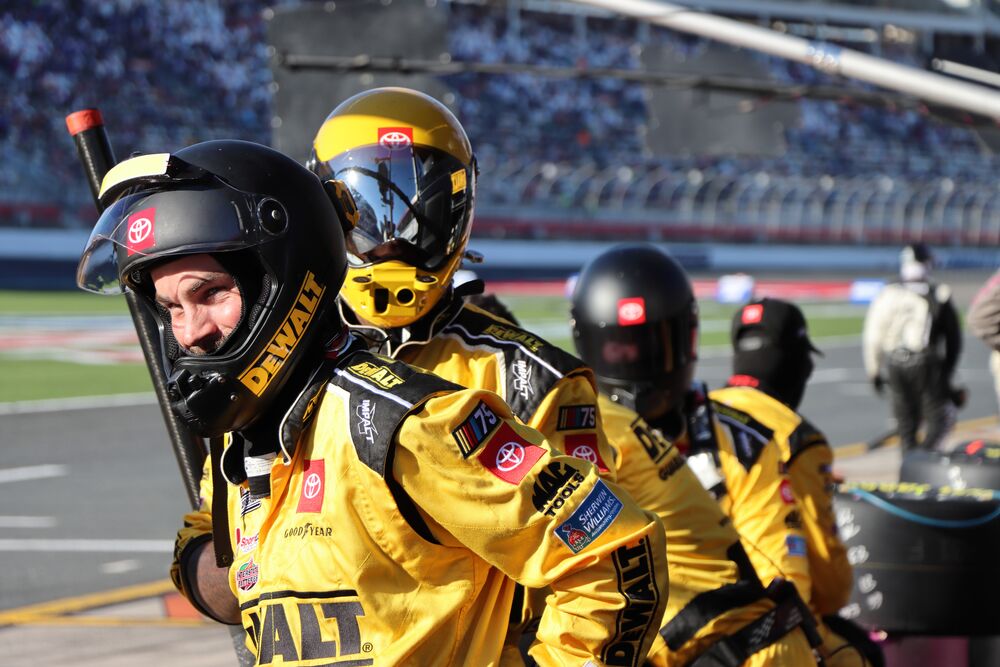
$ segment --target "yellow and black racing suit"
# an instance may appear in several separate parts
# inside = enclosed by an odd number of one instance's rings
[[[593,465],[551,451],[540,434],[516,421],[503,401],[491,392],[466,389],[393,360],[360,350],[328,363],[293,408],[282,427],[281,451],[271,466],[269,496],[250,495],[238,435],[231,435],[221,458],[234,560],[230,570],[230,587],[239,600],[243,624],[258,664],[499,665],[517,583],[551,590],[530,654],[541,665],[639,665],[654,638],[665,605],[668,581],[661,555],[665,548],[663,530],[655,516],[641,510],[612,482],[601,479]],[[171,574],[180,591],[195,603],[184,573],[195,546],[211,538],[212,476],[204,475],[201,510],[189,514],[178,537]]]
[[[838,535],[833,506],[832,450],[823,434],[791,408],[759,389],[749,386],[730,386],[710,392],[711,407],[718,419],[730,427],[736,444],[735,455],[728,455],[729,465],[723,467],[726,488],[732,498],[732,489],[755,477],[758,481],[761,492],[723,502],[745,542],[750,558],[764,583],[781,576],[792,581],[816,617],[823,644],[820,651],[828,667],[863,665],[859,652],[848,647],[847,641],[828,628],[821,618],[834,614],[847,603],[853,583],[853,572],[843,543]],[[781,521],[771,518],[776,509]]]
[[[526,330],[496,315],[468,303],[453,288],[434,311],[406,329],[384,330],[353,324],[352,330],[375,333],[374,337],[385,341],[382,350],[387,355],[426,370],[465,387],[489,390],[501,396],[521,422],[541,432],[554,451],[587,460],[596,465],[605,479],[615,480],[613,453],[606,439],[597,402],[597,389],[593,371],[579,359]],[[515,626],[509,648],[514,652],[521,629],[530,628],[544,603],[545,590],[519,590]],[[345,312],[345,319],[352,319],[351,313]],[[661,559],[659,566],[667,567]]]
[[[464,387],[489,390],[501,396],[519,420],[541,432],[555,451],[586,459],[598,466],[606,479],[614,479],[614,467],[597,406],[597,389],[593,371],[579,359],[526,330],[471,304],[467,304],[452,291],[435,311],[407,329],[404,343],[394,341],[392,332],[380,331],[387,341],[382,351],[389,356],[430,372]],[[351,325],[361,332],[372,328]]]
[[[813,622],[796,595],[777,601],[764,590],[740,542],[739,536],[712,496],[701,485],[681,453],[633,411],[601,395],[600,406],[606,433],[615,451],[619,484],[644,508],[658,514],[667,534],[667,559],[670,575],[670,588],[664,622],[647,663],[671,667],[689,665],[798,667],[816,663],[808,639],[800,624]],[[718,439],[728,438],[727,432],[716,425]]]

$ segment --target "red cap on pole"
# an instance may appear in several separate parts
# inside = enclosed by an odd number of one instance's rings
[[[103,126],[103,119],[98,109],[83,109],[70,114],[66,118],[67,129],[72,137],[81,132],[94,127]]]

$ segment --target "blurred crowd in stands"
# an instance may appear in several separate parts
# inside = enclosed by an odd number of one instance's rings
[[[0,224],[38,224],[33,209],[57,206],[56,225],[86,225],[91,220],[89,195],[63,122],[67,112],[88,106],[101,106],[120,157],[135,151],[156,151],[206,139],[228,137],[270,143],[272,89],[263,12],[266,6],[299,4],[300,0],[277,3],[222,0],[158,3],[135,0],[76,0],[70,4],[41,0],[14,4],[0,13],[0,85],[5,92],[0,113]],[[666,173],[690,180],[693,173],[733,179],[742,174],[764,174],[771,178],[801,178],[884,177],[912,185],[935,178],[990,187],[997,163],[971,126],[942,122],[915,108],[874,106],[842,100],[798,99],[796,120],[781,127],[785,149],[769,156],[654,152],[650,147],[650,96],[642,82],[614,77],[551,77],[521,72],[505,74],[452,74],[444,80],[455,93],[454,107],[472,139],[483,169],[479,204],[484,208],[516,205],[537,196],[533,204],[573,210],[604,201],[588,191],[588,175],[613,170],[622,179]],[[641,70],[643,46],[653,45],[685,62],[696,62],[710,46],[706,40],[622,20],[522,11],[513,19],[508,9],[446,2],[449,13],[449,49],[454,60],[584,69]],[[776,85],[833,83],[846,86],[805,65],[750,53]],[[881,45],[881,55],[925,69],[931,55],[911,46]],[[573,187],[537,188],[537,174],[576,174]],[[988,58],[989,53],[962,54],[968,40],[935,41],[957,59]],[[631,208],[641,208],[656,199],[648,189]],[[22,204],[20,215],[3,215],[11,203]],[[525,180],[525,189],[510,188],[519,173]]]

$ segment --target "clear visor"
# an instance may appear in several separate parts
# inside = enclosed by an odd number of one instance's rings
[[[346,184],[355,200],[359,215],[358,224],[346,239],[349,263],[354,266],[363,266],[378,262],[395,259],[424,270],[433,271],[441,268],[462,244],[470,223],[472,171],[449,154],[433,148],[411,145],[392,148],[380,145],[369,145],[347,151],[318,166],[320,177],[338,179]]]
[[[257,240],[247,237],[257,225],[241,225],[241,217],[255,214],[258,207],[252,196],[227,187],[207,187],[181,191],[142,192],[124,196],[104,211],[92,231],[77,268],[77,285],[84,290],[101,294],[116,294],[124,292],[130,281],[121,278],[151,259],[177,254],[191,254],[199,251],[214,252],[242,248]]]

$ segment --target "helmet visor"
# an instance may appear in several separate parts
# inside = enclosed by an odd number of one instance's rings
[[[317,164],[316,171],[321,177],[339,179],[347,185],[358,208],[359,222],[347,238],[348,262],[357,267],[394,259],[427,271],[439,270],[458,251],[463,249],[471,221],[471,169],[446,152],[429,147],[408,145],[392,147],[377,144],[364,146],[341,153],[325,163]]]
[[[671,320],[650,321],[644,324],[631,326],[618,326],[599,323],[578,322],[576,342],[580,356],[592,366],[599,376],[634,382],[656,382],[664,376],[685,366],[697,358],[697,317],[693,314]]]
[[[233,250],[258,242],[253,231],[258,226],[241,224],[245,216],[256,215],[260,207],[254,197],[217,182],[215,187],[207,186],[186,190],[182,198],[168,191],[140,192],[124,196],[104,211],[93,229],[77,268],[77,284],[81,289],[101,294],[120,293],[133,282],[125,275],[150,259],[172,255]]]

